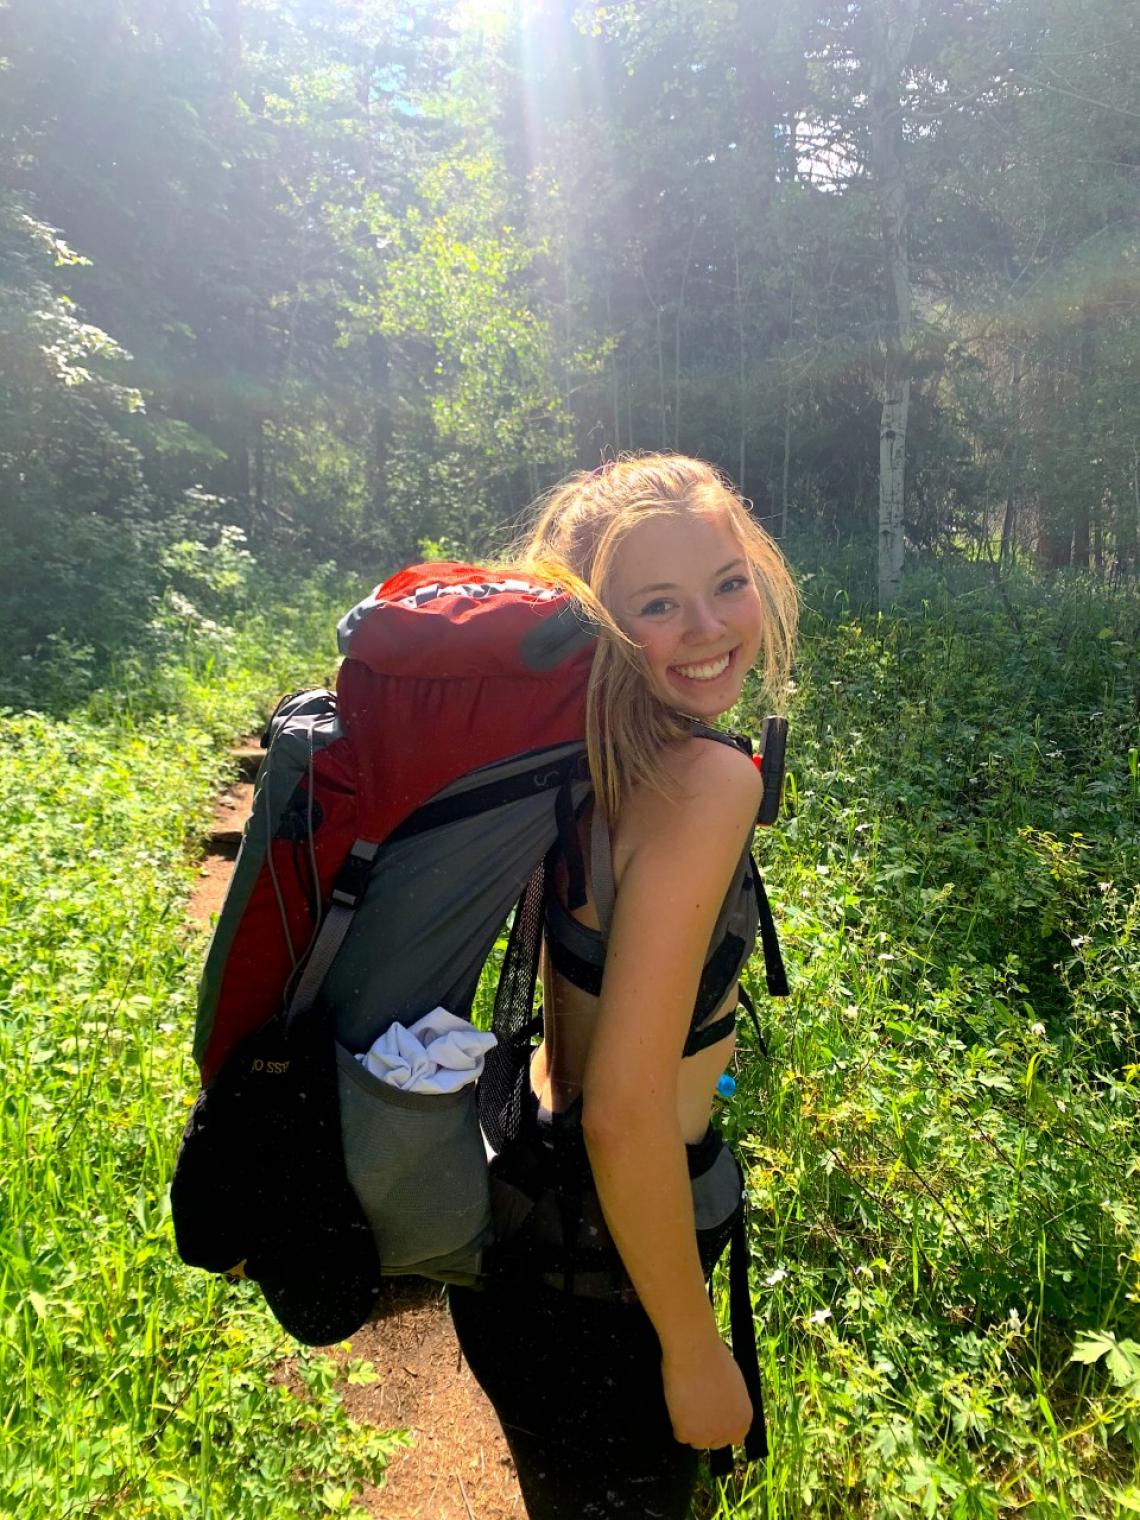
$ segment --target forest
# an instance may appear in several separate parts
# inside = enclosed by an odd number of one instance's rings
[[[359,1354],[298,1353],[255,1298],[187,1271],[175,1255],[167,1197],[174,1147],[196,1083],[188,1048],[205,934],[185,921],[214,795],[233,775],[232,749],[289,689],[332,679],[336,618],[397,566],[421,558],[501,559],[526,506],[564,474],[635,450],[672,449],[709,459],[735,481],[794,566],[803,600],[784,821],[760,846],[793,982],[786,1004],[760,1002],[768,1053],[743,1035],[737,1094],[722,1119],[748,1165],[753,1283],[773,1442],[769,1459],[703,1491],[701,1517],[1114,1517],[1140,1512],[1140,9],[1124,0],[25,0],[0,0],[0,1151],[0,1516],[385,1517],[383,1473],[406,1436],[353,1418],[350,1393],[377,1375]],[[759,696],[745,696],[736,726],[758,731]]]

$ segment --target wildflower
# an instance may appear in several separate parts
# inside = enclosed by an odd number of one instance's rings
[[[771,1272],[764,1280],[767,1286],[774,1286],[787,1278],[789,1274],[784,1268],[778,1267]]]

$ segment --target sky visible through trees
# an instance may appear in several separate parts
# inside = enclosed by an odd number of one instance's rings
[[[1140,150],[1139,18],[1122,0],[884,0],[874,4],[668,0],[655,4],[386,0],[10,0],[0,13],[0,491],[10,547],[3,590],[16,594],[30,564],[57,589],[54,634],[64,639],[82,561],[119,586],[98,616],[104,643],[154,585],[166,545],[240,528],[252,549],[392,564],[428,541],[486,553],[524,504],[566,470],[626,449],[672,447],[711,457],[741,483],[763,521],[782,537],[877,544],[882,601],[897,594],[903,560],[960,553],[1133,575],[1140,518],[1137,301]],[[7,610],[3,626],[24,651],[41,649],[48,628]]]

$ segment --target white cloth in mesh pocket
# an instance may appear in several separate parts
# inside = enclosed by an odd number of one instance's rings
[[[398,1089],[374,1077],[344,1046],[336,1046],[341,1124],[347,1175],[373,1231],[383,1273],[390,1275],[422,1275],[449,1282],[470,1283],[479,1275],[483,1250],[492,1234],[486,1153],[478,1122],[474,1084],[450,1093],[425,1093]]]
[[[355,1057],[371,1074],[387,1084],[408,1091],[441,1093],[452,1092],[477,1081],[482,1072],[486,1053],[496,1045],[496,1035],[476,1029],[469,1021],[458,1017],[441,1007],[437,1007],[407,1028],[399,1022],[391,1023],[367,1051]]]

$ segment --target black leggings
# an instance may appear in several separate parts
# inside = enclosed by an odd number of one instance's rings
[[[696,1481],[699,1453],[674,1439],[663,1393],[658,1338],[642,1306],[578,1297],[553,1288],[515,1283],[478,1290],[451,1288],[450,1306],[459,1342],[475,1376],[496,1410],[514,1459],[529,1520],[686,1520]]]

